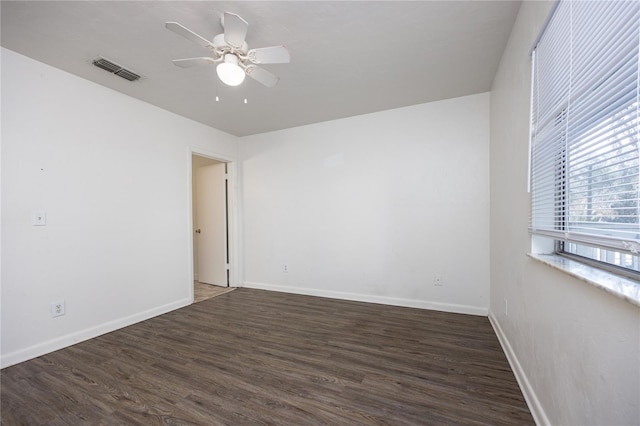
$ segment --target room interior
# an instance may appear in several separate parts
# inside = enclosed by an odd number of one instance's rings
[[[1,367],[5,368],[192,304],[194,272],[192,162],[193,154],[228,163],[232,181],[230,286],[488,317],[537,424],[640,424],[640,307],[532,259],[527,182],[531,48],[549,13],[553,2],[162,2],[1,2],[2,243],[1,248]],[[292,63],[264,66],[281,78],[276,87],[266,88],[249,79],[239,88],[221,87],[212,68],[180,69],[170,60],[207,53],[163,27],[173,19],[210,38],[222,30],[216,12],[236,12],[249,22],[248,42],[253,46],[288,45]],[[90,60],[100,55],[127,66],[144,76],[139,82],[128,82],[93,66]],[[66,314],[51,318],[51,304],[64,299]],[[33,212],[46,212],[46,226],[32,226]]]

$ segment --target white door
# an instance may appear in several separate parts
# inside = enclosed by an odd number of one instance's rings
[[[227,211],[225,172],[225,163],[220,163],[196,168],[196,216],[197,220],[195,237],[197,241],[198,281],[221,286],[228,286],[227,277]]]

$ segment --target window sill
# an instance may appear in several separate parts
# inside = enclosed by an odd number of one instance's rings
[[[640,307],[640,283],[631,279],[616,275],[610,272],[569,259],[558,255],[550,254],[539,254],[527,253],[529,257],[570,275],[603,290],[608,293]]]

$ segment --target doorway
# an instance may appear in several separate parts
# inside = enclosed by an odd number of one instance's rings
[[[230,190],[229,181],[229,163],[197,154],[192,153],[192,193],[194,298],[197,302],[225,292],[230,288],[230,263],[231,259],[229,225]]]

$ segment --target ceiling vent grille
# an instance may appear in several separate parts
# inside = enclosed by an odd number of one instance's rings
[[[128,70],[113,62],[101,57],[98,57],[91,62],[97,67],[119,76],[129,81],[135,81],[141,78],[141,76],[129,70]]]

